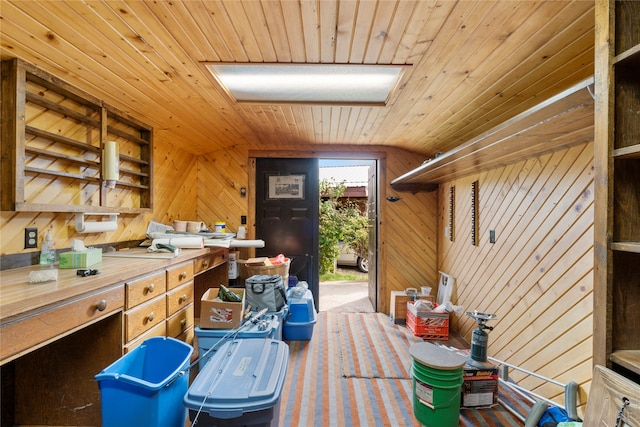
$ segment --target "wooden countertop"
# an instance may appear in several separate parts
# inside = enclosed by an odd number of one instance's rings
[[[77,269],[58,269],[58,282],[29,283],[29,273],[41,269],[40,265],[0,271],[0,324],[6,324],[18,320],[28,314],[33,314],[50,306],[70,301],[92,292],[97,291],[170,266],[191,260],[200,256],[222,249],[218,248],[205,248],[203,249],[183,249],[177,257],[169,259],[135,258],[104,256],[102,262],[88,268],[99,270],[100,274],[94,276],[82,277],[76,275]],[[125,252],[133,255],[146,253],[146,249],[139,249],[135,248]]]

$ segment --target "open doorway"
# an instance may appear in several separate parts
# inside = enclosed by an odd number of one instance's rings
[[[339,253],[337,260],[330,272],[321,271],[331,267],[323,265],[321,269],[319,292],[319,311],[370,312],[375,312],[377,305],[377,169],[377,161],[373,159],[319,159],[319,177],[321,191],[324,186],[329,186],[334,194],[331,199],[325,194],[320,201],[321,213],[324,205],[341,212],[338,216],[344,223],[339,230],[332,230],[331,219],[327,220],[329,230],[324,229],[322,212],[320,222],[320,240],[323,241],[322,232],[335,239],[335,231],[340,231]]]
[[[384,211],[377,201],[385,198],[385,186],[378,183],[386,181],[385,161],[386,157],[384,152],[366,151],[356,154],[352,151],[338,152],[294,152],[286,153],[286,157],[280,151],[249,151],[249,162],[248,166],[249,182],[255,183],[255,190],[248,192],[249,224],[254,224],[247,233],[254,238],[265,240],[265,248],[261,251],[255,250],[255,255],[285,253],[294,253],[289,249],[280,247],[283,242],[296,239],[291,239],[277,232],[272,239],[263,232],[259,223],[266,217],[270,221],[276,221],[276,206],[272,206],[265,210],[259,198],[264,197],[270,187],[269,182],[271,176],[283,176],[316,174],[314,183],[318,184],[319,159],[329,159],[333,162],[344,160],[352,163],[364,161],[372,164],[367,185],[367,209],[373,211],[368,216],[369,228],[374,234],[369,240],[367,296],[374,312],[380,310],[380,287],[379,278],[386,274],[384,263],[380,264],[376,261],[384,256],[384,247],[379,243],[385,240],[385,228],[378,228],[378,224],[383,222]],[[319,286],[318,269],[308,274],[309,286],[312,290],[317,310],[319,307]],[[298,171],[289,170],[287,166],[289,159],[295,164],[296,160],[315,159],[316,163],[314,167]],[[309,268],[318,265],[318,257],[313,254],[306,256],[307,252],[299,252],[305,256],[293,256],[299,260],[311,260],[305,265]],[[280,163],[268,173],[259,166],[263,161]],[[317,224],[303,232],[307,235],[318,236]],[[303,194],[309,195],[315,194],[315,200],[319,200],[317,186],[315,192],[310,189]],[[296,266],[290,273],[303,277],[302,270]],[[296,207],[296,216],[302,218],[301,209]],[[318,212],[317,209],[306,210],[310,215],[312,211]],[[268,200],[269,203],[276,202],[278,200]],[[317,241],[314,245],[317,252]],[[272,224],[267,228],[272,229]]]

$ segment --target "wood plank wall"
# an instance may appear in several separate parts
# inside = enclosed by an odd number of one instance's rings
[[[118,228],[115,232],[82,234],[75,231],[75,215],[68,213],[1,212],[0,236],[2,255],[30,253],[35,261],[41,245],[36,249],[23,249],[25,227],[37,227],[42,241],[48,227],[52,227],[57,250],[69,248],[73,239],[81,239],[86,246],[143,239],[150,219],[170,225],[174,219],[203,221],[211,228],[216,221],[225,221],[230,231],[237,231],[241,215],[247,215],[249,220],[248,233],[251,238],[253,212],[250,212],[249,197],[240,196],[240,188],[245,187],[248,193],[253,191],[253,184],[249,182],[249,151],[253,149],[268,150],[265,146],[239,146],[197,157],[167,142],[165,134],[160,130],[155,133],[154,150],[154,214],[120,215]],[[380,236],[380,264],[384,266],[379,282],[379,311],[389,313],[389,292],[427,284],[434,285],[437,280],[436,255],[437,193],[394,193],[387,182],[421,163],[425,159],[417,154],[398,149],[375,147],[385,158],[386,169],[382,184]],[[291,146],[286,148],[289,153],[297,151],[302,158],[318,152],[318,147],[307,150]],[[350,147],[353,152],[368,153],[367,146]],[[384,200],[389,195],[400,197],[400,201],[393,203]]]
[[[423,162],[424,157],[404,150],[380,147],[350,146],[351,152],[366,158],[372,150],[383,154],[386,168],[384,177],[380,177],[382,187],[380,201],[380,264],[384,264],[383,273],[379,280],[379,311],[388,313],[390,291],[435,284],[437,280],[436,258],[437,246],[435,230],[437,225],[437,193],[395,193],[389,186],[389,181]],[[197,217],[209,225],[217,221],[225,221],[228,229],[235,232],[240,224],[240,215],[247,215],[249,220],[248,237],[253,237],[253,214],[249,197],[240,197],[240,188],[245,187],[250,194],[253,190],[253,183],[249,182],[249,151],[254,150],[270,151],[268,146],[237,146],[232,149],[215,152],[198,157],[198,190]],[[288,157],[296,156],[305,157],[312,155],[322,157],[320,147],[310,147],[306,150],[298,146],[277,146],[280,152],[286,152]],[[386,196],[396,196],[402,199],[393,203],[386,200]],[[344,152],[346,147],[340,147],[335,149]]]
[[[488,323],[496,328],[489,334],[489,355],[562,382],[577,381],[581,390],[581,405],[585,403],[592,375],[593,253],[594,184],[593,161],[593,143],[587,143],[443,184],[439,190],[439,269],[457,278],[453,301],[465,309],[497,314],[498,319]],[[546,396],[554,396],[561,404],[563,397],[561,387],[545,385],[535,378],[514,373],[513,378],[519,383]],[[473,246],[471,239],[471,183],[477,180],[479,185],[478,214],[478,246]],[[452,317],[452,327],[469,340],[477,323],[464,314]],[[455,230],[453,243],[445,233],[449,220],[449,188],[455,186]],[[489,230],[495,230],[496,240],[494,244],[489,243]]]
[[[196,209],[197,173],[195,156],[167,142],[161,131],[155,135],[154,148],[154,209],[152,214],[120,214],[118,220],[118,228],[115,232],[82,234],[75,231],[75,215],[70,213],[32,212],[15,212],[5,211],[1,212],[0,231],[1,255],[31,253],[35,258],[39,252],[40,242],[37,249],[24,249],[24,228],[33,227],[38,228],[41,241],[51,226],[57,250],[70,248],[73,239],[81,239],[85,246],[144,239],[148,223],[152,220],[169,224],[175,219],[187,220],[196,219]],[[51,198],[57,197],[56,191],[43,191]]]

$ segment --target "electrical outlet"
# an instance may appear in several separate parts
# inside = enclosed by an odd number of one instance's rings
[[[31,248],[37,248],[38,242],[38,232],[37,228],[25,228],[24,245],[24,249]]]
[[[493,244],[496,241],[495,230],[489,230],[489,242]]]

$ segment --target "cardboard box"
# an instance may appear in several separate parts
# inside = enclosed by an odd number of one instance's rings
[[[230,290],[237,294],[242,294],[242,302],[232,302],[222,301],[218,299],[219,288],[210,288],[201,296],[200,328],[221,329],[234,329],[242,324],[245,305],[245,289],[241,288],[234,288]]]
[[[485,407],[489,407],[498,404],[498,366],[488,369],[480,369],[466,364],[463,368],[463,383],[461,397],[461,406],[466,408]]]
[[[269,258],[267,257],[259,257],[255,258],[251,258],[247,260],[246,261],[246,265],[249,266],[271,266],[272,264]]]
[[[74,251],[64,252],[59,254],[59,268],[65,269],[78,268],[86,268],[102,262],[102,248],[89,248],[85,251],[78,252]]]
[[[407,302],[413,298],[404,291],[391,291],[391,295],[390,316],[392,322],[396,324],[406,324],[406,318]],[[417,299],[426,300],[433,302],[434,300],[433,295],[427,295],[417,294]]]
[[[239,251],[230,251],[228,258],[228,279],[237,279],[239,276],[239,268],[238,261],[240,253]]]
[[[422,311],[415,308],[412,301],[407,301],[406,326],[415,335],[427,340],[448,340],[449,334],[449,313],[436,313],[429,311]]]

